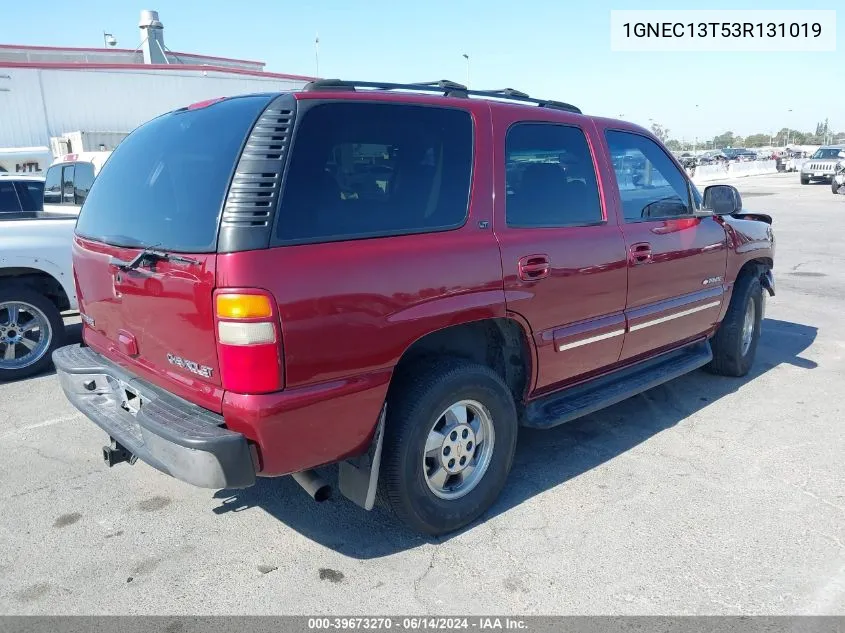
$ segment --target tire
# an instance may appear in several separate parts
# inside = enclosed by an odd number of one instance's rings
[[[809,178],[806,178],[802,176],[800,179],[800,181],[802,185],[806,185],[810,183],[810,182]]]
[[[763,305],[762,286],[758,276],[749,273],[742,276],[737,280],[727,312],[716,333],[711,340],[713,359],[705,368],[712,373],[725,376],[740,377],[744,376],[750,371],[755,358],[760,335]],[[742,342],[748,307],[751,303],[755,307],[751,325],[750,340],[747,345]]]
[[[494,503],[504,486],[513,462],[518,432],[517,412],[511,392],[501,378],[488,367],[459,359],[444,358],[429,363],[414,365],[395,377],[388,396],[387,415],[379,481],[381,497],[398,517],[413,530],[435,536],[454,531],[474,521]],[[468,477],[469,467],[460,474],[448,476],[439,494],[431,487],[438,478],[430,472],[446,472],[441,455],[470,458],[467,465],[477,464]],[[448,422],[457,418],[446,418],[447,410],[464,402],[479,405],[484,409],[477,413],[466,404],[468,427],[452,427],[456,433],[449,432]],[[475,425],[483,425],[485,414],[492,431],[471,450],[462,442],[476,439],[471,433],[466,441],[460,436]],[[436,446],[426,457],[425,448],[430,436],[434,438]],[[465,483],[464,493],[459,498],[442,498],[444,494],[458,494]],[[432,432],[438,428],[442,431],[443,444]],[[458,446],[451,441],[456,435]],[[455,448],[449,453],[445,452],[451,446]]]
[[[834,179],[831,183],[831,190],[833,194],[837,194],[840,187],[840,186]]]
[[[52,352],[63,343],[65,336],[64,324],[58,308],[45,296],[26,286],[13,284],[0,288],[0,382],[24,378],[45,371],[52,364]],[[28,325],[37,320],[38,329],[23,333],[12,325]],[[36,335],[40,335],[35,348],[27,351],[27,345],[13,340],[20,341],[22,337],[34,342]],[[12,359],[5,358],[11,345],[16,358]],[[14,313],[17,307],[17,317],[10,320]],[[18,322],[25,317],[26,321]]]

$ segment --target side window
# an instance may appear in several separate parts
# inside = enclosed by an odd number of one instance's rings
[[[83,204],[94,181],[94,169],[93,164],[86,162],[80,162],[75,165],[74,186],[74,198],[75,204],[79,205]]]
[[[74,181],[75,165],[67,165],[63,167],[62,186],[62,204],[74,204],[75,197],[74,190]]]
[[[603,218],[593,161],[584,133],[579,128],[549,123],[518,123],[508,130],[506,141],[506,216],[508,227],[553,227],[580,226],[601,223]]]
[[[276,238],[283,243],[327,241],[446,230],[462,226],[467,217],[473,153],[472,121],[468,112],[455,109],[402,105],[348,102],[321,104],[307,110],[297,130],[277,221]]]
[[[61,185],[62,169],[61,164],[48,169],[45,177],[44,200],[44,204],[52,204],[56,205],[61,204]]]
[[[43,206],[44,188],[44,183],[39,181],[20,181],[16,184],[23,211],[41,211]]]
[[[21,209],[17,194],[15,188],[14,182],[0,180],[0,212],[19,212]]]
[[[692,213],[687,179],[658,145],[648,138],[632,133],[609,130],[606,134],[623,208],[625,220],[631,222],[689,215]]]

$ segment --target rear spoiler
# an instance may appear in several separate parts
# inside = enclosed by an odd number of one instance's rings
[[[732,214],[731,218],[732,217],[739,219],[748,220],[752,220],[764,222],[770,225],[773,224],[773,218],[769,215],[760,213],[739,211],[739,212]]]

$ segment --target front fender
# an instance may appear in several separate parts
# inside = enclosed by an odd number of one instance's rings
[[[741,269],[750,261],[757,261],[765,264],[769,269],[773,268],[776,243],[771,216],[744,212],[735,216],[723,216],[724,225],[729,239],[730,253],[727,270],[726,282],[734,283]],[[772,277],[771,285],[774,290],[774,281]]]

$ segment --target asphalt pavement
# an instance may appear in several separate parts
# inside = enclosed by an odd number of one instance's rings
[[[845,196],[833,196],[826,185],[800,186],[797,173],[735,180],[747,208],[772,214],[775,224],[777,297],[769,300],[755,369],[746,379],[719,378],[698,371],[601,412],[549,431],[521,431],[515,465],[503,497],[482,520],[460,533],[440,540],[424,539],[403,529],[383,510],[366,513],[339,496],[317,505],[291,479],[263,480],[250,490],[217,492],[190,487],[141,464],[105,468],[99,451],[107,437],[66,402],[54,373],[0,386],[0,613],[11,614],[592,614],[845,614],[845,432],[843,410],[845,391],[845,272]]]

